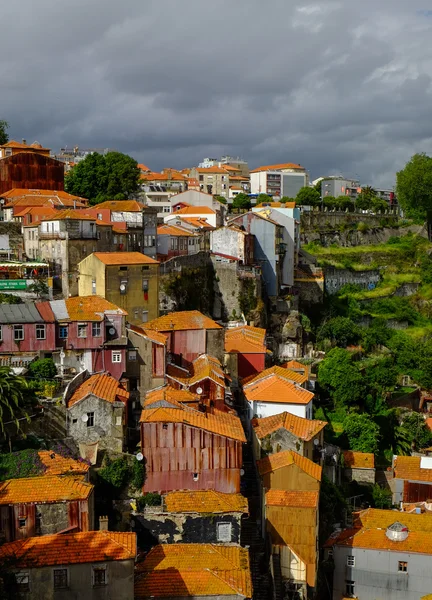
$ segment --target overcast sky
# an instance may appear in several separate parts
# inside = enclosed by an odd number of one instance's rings
[[[206,156],[240,155],[253,167],[278,162],[301,162],[313,177],[338,173],[378,186],[393,186],[395,173],[416,152],[432,153],[432,0],[319,0],[310,3],[298,0],[77,0],[13,0],[0,2],[0,21],[2,25],[2,59],[0,63],[0,117],[10,122],[10,137],[37,141],[56,150],[63,146],[110,147],[130,154],[153,169],[194,166]]]

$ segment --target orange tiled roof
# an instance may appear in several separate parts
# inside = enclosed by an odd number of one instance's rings
[[[225,437],[243,442],[247,441],[246,440],[240,419],[232,414],[219,412],[217,414],[203,413],[198,411],[173,408],[158,408],[154,409],[146,409],[142,411],[140,421],[142,423],[148,423],[152,422],[159,423],[181,423]]]
[[[144,329],[151,330],[162,331],[162,332],[187,330],[210,329],[222,329],[222,327],[213,320],[195,309],[191,311],[182,311],[170,313],[143,324]]]
[[[139,164],[137,165],[140,170],[146,172],[150,172],[150,170],[146,165],[142,164]]]
[[[87,499],[92,491],[94,486],[83,481],[82,477],[62,476],[50,476],[44,475],[38,477],[11,479],[0,483],[0,505],[36,503],[54,503],[66,501],[81,500]]]
[[[204,167],[195,169],[197,173],[204,174],[208,173],[211,174],[220,174],[225,175],[229,174],[225,167],[219,167],[214,166],[206,168]]]
[[[265,501],[267,506],[279,506],[297,508],[318,508],[319,491],[287,491],[271,489],[265,494]]]
[[[290,432],[295,436],[306,441],[313,439],[327,424],[327,422],[318,420],[311,420],[300,417],[287,412],[284,412],[279,414],[263,418],[253,420],[252,423],[256,436],[261,439],[281,428],[285,429]]]
[[[145,264],[159,264],[157,261],[139,252],[95,252],[92,254],[104,264],[108,266],[140,265]]]
[[[68,193],[63,190],[30,189],[22,188],[14,188],[5,192],[1,193],[1,197],[9,199],[11,202],[20,204],[19,200],[26,198],[34,198],[39,197],[56,198],[62,200],[83,200],[87,203],[87,199],[74,195]]]
[[[48,217],[57,213],[57,209],[51,207],[45,206],[36,207],[32,206],[24,207],[20,208],[19,205],[14,212],[14,217],[17,218],[23,217],[26,215],[30,215],[35,218],[32,221],[31,225],[36,226],[44,217]]]
[[[272,367],[255,376],[246,379],[243,386],[246,397],[248,401],[254,401],[269,402],[287,404],[308,404],[312,399],[315,394],[291,382],[294,381],[306,381],[306,379],[298,373],[279,367]]]
[[[428,513],[419,514],[388,510],[372,509],[366,509],[356,515],[353,527],[332,535],[325,543],[325,547],[339,546],[352,547],[408,553],[432,554],[432,514]],[[401,522],[408,530],[408,537],[403,541],[392,541],[386,535],[387,528],[396,522]]]
[[[70,209],[66,209],[64,210],[57,210],[53,216],[49,216],[40,220],[45,221],[72,220],[87,220],[96,221],[95,217],[85,214],[85,211]]]
[[[432,418],[429,418],[425,419],[425,421],[426,425],[431,432],[432,430]]]
[[[394,463],[394,476],[395,478],[413,481],[432,482],[432,469],[421,468],[420,465],[422,457],[416,456],[396,456]]]
[[[115,212],[142,212],[145,207],[142,203],[138,202],[135,200],[109,200],[98,204],[93,208],[100,209],[108,209]]]
[[[259,167],[249,172],[254,173],[264,171],[278,170],[285,169],[292,169],[305,170],[303,169],[305,168],[298,164],[292,163],[283,163],[279,164],[269,165]]]
[[[187,206],[173,213],[173,215],[190,215],[211,214],[216,214],[216,212],[212,209],[206,206]]]
[[[257,461],[258,470],[260,475],[272,472],[280,468],[290,466],[294,464],[317,481],[321,481],[322,473],[322,467],[319,465],[291,450],[287,450],[270,455]]]
[[[230,513],[235,512],[248,513],[248,502],[246,498],[240,494],[233,494],[218,492],[211,490],[205,491],[176,491],[166,494],[164,498],[164,503],[168,512],[177,513],[186,513],[190,512],[197,513]]]
[[[265,342],[266,330],[259,328],[246,325],[226,330],[225,335],[225,352],[230,353],[266,353],[266,347]]]
[[[69,399],[67,403],[67,407],[70,408],[75,404],[91,394],[101,399],[111,403],[118,402],[126,403],[129,397],[129,393],[115,378],[108,374],[94,374],[80,385],[75,391]]]
[[[216,384],[224,386],[225,384],[225,375],[219,360],[206,354],[203,354],[196,358],[192,363],[188,369],[185,369],[168,363],[167,370],[167,376],[177,381],[187,387],[191,386],[207,378],[212,379]]]
[[[139,574],[135,581],[135,599],[157,597],[223,596],[227,595],[248,598],[252,598],[252,589],[249,556],[248,550],[237,546],[228,546],[205,544],[165,544],[154,547],[147,555],[143,563],[137,567]]]
[[[114,312],[118,314],[127,315],[127,312],[105,299],[99,296],[77,296],[75,297],[67,298],[65,301],[67,311],[69,316],[69,320],[74,321],[104,321],[104,312]]]
[[[302,371],[308,378],[309,376],[309,367],[295,360],[292,360],[280,365],[284,368],[296,371]]]
[[[129,324],[128,328],[136,333],[145,337],[157,344],[166,346],[167,340],[168,339],[166,335],[158,332],[154,330],[149,330],[135,325]]]
[[[222,168],[228,171],[234,171],[239,172],[242,170],[236,167],[231,166],[233,165],[224,164]]]
[[[42,450],[38,452],[39,459],[46,468],[46,470],[44,474],[49,476],[54,475],[60,475],[76,473],[79,474],[84,474],[88,472],[89,466],[86,462],[70,458],[64,457],[52,451]]]
[[[176,225],[165,225],[157,227],[157,235],[167,235],[179,237],[180,236],[192,237],[196,237],[196,234],[180,226]]]
[[[135,560],[137,550],[135,533],[123,533],[104,531],[89,531],[85,532],[49,535],[27,538],[4,544],[0,548],[0,560],[13,558],[17,559],[17,567],[38,567],[84,563],[92,563],[116,560]]]
[[[168,385],[154,390],[149,390],[146,395],[143,405],[145,407],[149,407],[158,402],[165,401],[170,403],[175,406],[182,407],[182,403],[187,403],[199,401],[199,396],[188,391],[185,389],[178,390]]]
[[[347,450],[343,451],[344,463],[345,467],[356,468],[374,468],[374,455],[370,453],[355,452],[353,451]]]

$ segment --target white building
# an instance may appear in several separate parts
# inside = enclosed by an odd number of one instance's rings
[[[308,175],[303,166],[292,163],[286,163],[275,165],[263,166],[251,171],[250,176],[251,194],[266,194],[272,197],[286,197],[295,198],[300,189],[308,185]]]

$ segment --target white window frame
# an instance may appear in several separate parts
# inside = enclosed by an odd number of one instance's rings
[[[123,420],[121,416],[116,416],[115,425],[119,427],[120,426],[122,426],[123,422]]]
[[[36,324],[35,328],[36,336],[36,340],[46,340],[46,325],[44,324]]]
[[[351,555],[348,555],[346,565],[349,567],[355,567],[355,556]]]
[[[92,322],[92,337],[101,337],[102,333],[102,327],[100,322]]]
[[[116,350],[114,351],[113,349],[112,354],[112,363],[121,363],[121,352]]]
[[[14,337],[14,341],[23,341],[25,338],[24,329],[24,325],[14,325],[13,327]],[[18,331],[19,332],[22,334],[19,336],[17,336]]]
[[[230,543],[232,540],[232,522],[226,522],[222,521],[216,523],[216,533],[217,541],[220,542]],[[228,533],[223,533],[225,531]]]
[[[81,339],[83,339],[87,338],[88,323],[80,322],[78,323],[77,324],[77,337]],[[81,332],[84,332],[85,335],[81,335],[80,331]]]
[[[30,572],[28,571],[23,571],[15,573],[15,579],[18,587],[18,591],[22,592],[23,593],[27,591],[30,591]],[[20,588],[20,586],[23,586],[25,579],[27,584],[26,588]]]

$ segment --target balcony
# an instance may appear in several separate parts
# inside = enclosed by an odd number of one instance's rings
[[[71,231],[73,232],[49,232],[39,233],[39,240],[62,240],[71,239],[69,240],[76,239],[91,239],[95,240],[98,239],[97,232],[89,232],[83,233],[77,232]]]

